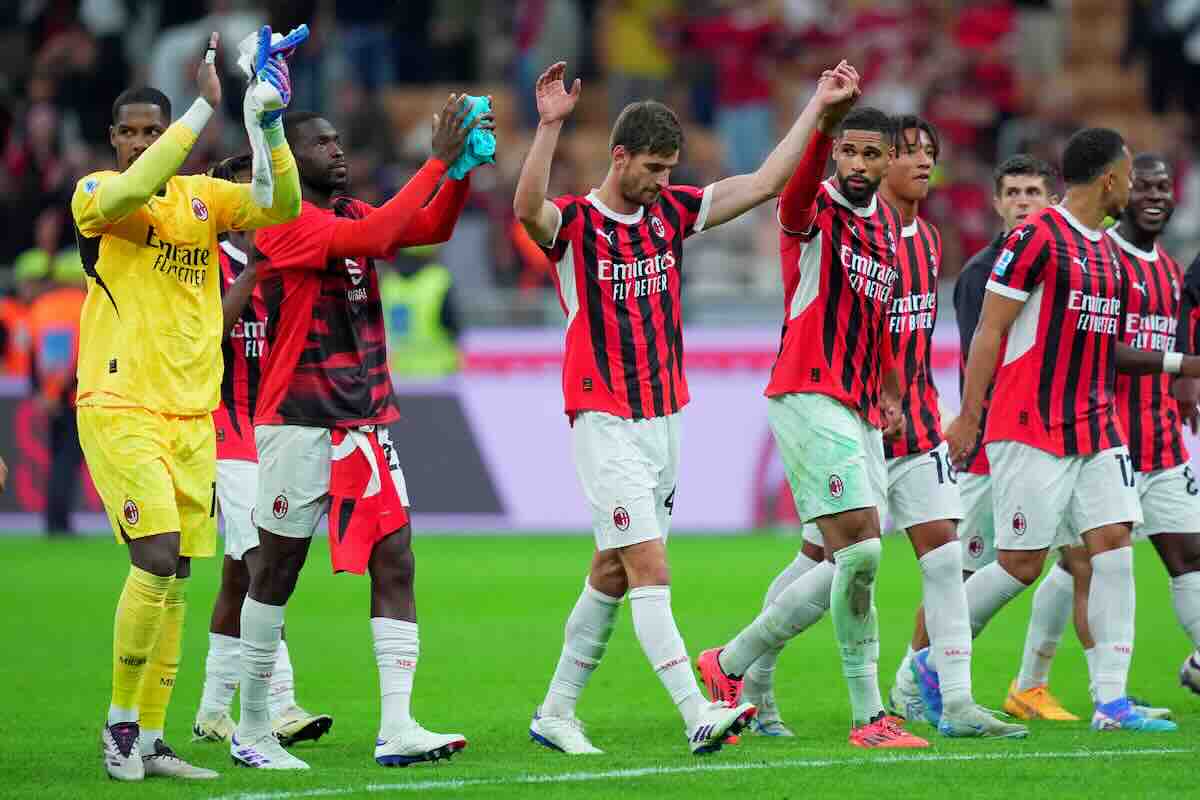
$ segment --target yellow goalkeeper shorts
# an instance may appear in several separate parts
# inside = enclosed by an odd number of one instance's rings
[[[79,439],[93,480],[118,542],[172,532],[181,533],[180,556],[209,557],[216,551],[216,464],[215,435],[211,415],[166,416],[144,408],[78,407]]]

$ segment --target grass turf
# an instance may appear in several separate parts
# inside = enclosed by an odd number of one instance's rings
[[[98,731],[109,699],[112,614],[127,565],[125,551],[108,540],[1,539],[3,638],[14,649],[0,663],[0,696],[8,733],[0,754],[0,796],[25,798],[364,797],[390,793],[439,797],[693,797],[730,792],[768,798],[929,794],[1008,798],[1020,792],[1089,798],[1114,789],[1131,796],[1188,796],[1194,788],[1200,701],[1177,685],[1176,671],[1190,647],[1174,618],[1164,571],[1148,545],[1137,546],[1138,632],[1131,690],[1174,709],[1182,731],[1172,735],[1096,734],[1080,723],[1035,723],[1025,742],[951,741],[934,736],[931,750],[898,754],[859,751],[846,744],[848,703],[828,618],[792,643],[779,661],[778,699],[796,739],[749,738],[706,759],[688,754],[681,722],[637,646],[627,608],[623,608],[607,655],[580,704],[580,715],[604,756],[569,759],[529,743],[526,723],[543,694],[560,649],[563,623],[580,586],[591,548],[590,537],[429,537],[416,540],[422,654],[413,704],[415,716],[432,730],[464,732],[471,746],[449,764],[385,771],[371,759],[378,716],[377,676],[370,641],[366,579],[330,574],[325,548],[316,545],[289,610],[287,625],[300,702],[337,720],[329,737],[295,748],[314,767],[309,773],[277,774],[234,769],[224,745],[190,743],[190,726],[201,693],[209,611],[217,586],[219,559],[195,563],[183,662],[167,723],[167,739],[185,759],[222,771],[219,781],[186,784],[161,778],[124,786],[107,780],[99,757]],[[727,640],[758,611],[765,586],[799,546],[796,537],[676,537],[671,543],[674,610],[691,655]],[[905,540],[888,538],[877,597],[882,635],[881,685],[886,694],[908,638],[920,590],[917,566]],[[974,664],[976,699],[997,708],[1017,670],[1032,591],[1001,613],[977,643]],[[1086,671],[1081,649],[1069,630],[1055,665],[1052,684],[1067,707],[1082,715],[1088,707]]]

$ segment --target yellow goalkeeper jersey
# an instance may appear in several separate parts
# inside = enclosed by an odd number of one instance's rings
[[[274,207],[260,209],[251,198],[250,186],[198,175],[170,177],[150,199],[119,219],[107,219],[102,209],[106,183],[128,176],[112,171],[95,172],[79,180],[71,202],[83,265],[88,278],[88,292],[81,315],[78,391],[78,406],[140,407],[171,415],[206,415],[218,406],[223,371],[221,350],[223,326],[217,234],[231,229],[249,230],[294,218],[300,199],[298,176],[290,150],[284,145],[271,148],[276,184]],[[190,147],[195,137],[173,125],[159,139],[178,138],[178,144]],[[149,148],[138,161],[151,155]]]

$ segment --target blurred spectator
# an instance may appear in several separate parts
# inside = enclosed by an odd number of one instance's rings
[[[453,279],[449,270],[437,261],[438,246],[403,249],[398,255],[394,267],[387,270],[381,278],[380,289],[387,329],[389,362],[393,376],[427,378],[444,376],[459,371],[460,355],[456,344],[460,331],[452,290]]]
[[[726,170],[735,175],[756,170],[776,143],[772,78],[778,49],[784,32],[782,25],[776,20],[771,0],[753,0],[747,3],[731,3],[730,7],[708,18],[688,21],[683,26],[684,46],[703,53],[716,64],[716,125],[724,147]]]
[[[580,56],[582,52],[582,15],[577,0],[517,0],[514,31],[516,52],[514,67],[516,88],[521,117],[527,127],[534,128],[538,122],[534,87],[538,76],[550,65],[558,61],[567,61],[569,80],[579,73],[582,67]]]
[[[601,5],[600,36],[602,43],[600,48],[601,62],[606,71],[610,116],[613,120],[628,103],[646,99],[667,100],[674,60],[660,42],[660,29],[667,18],[675,12],[679,4],[676,0],[607,0]]]
[[[335,18],[338,25],[338,37],[340,53],[347,63],[347,78],[364,86],[370,93],[396,82],[396,68],[394,58],[396,48],[392,38],[389,17],[392,5],[374,0],[339,0],[335,4]],[[428,3],[420,0],[395,4],[396,7],[418,6],[427,9]],[[411,49],[413,42],[407,39],[404,44]]]
[[[6,376],[11,378],[28,379],[30,372],[29,310],[32,303],[45,287],[50,275],[51,256],[44,250],[31,249],[18,256],[13,265],[14,294],[0,301],[0,343],[3,347],[3,369]]]
[[[1015,65],[1026,81],[1038,81],[1057,75],[1063,62],[1064,36],[1063,14],[1066,10],[1067,0],[1014,0],[1016,11],[1016,37],[1020,44],[1019,58],[1015,59]]]
[[[76,364],[78,359],[80,314],[86,297],[84,272],[78,250],[68,250],[54,259],[51,274],[53,284],[30,304],[28,319],[31,346],[30,385],[38,404],[48,418],[50,463],[46,487],[45,523],[47,532],[53,535],[72,532],[69,514],[78,493],[82,454],[79,443],[75,409]]]

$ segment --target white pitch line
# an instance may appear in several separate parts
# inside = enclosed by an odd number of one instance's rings
[[[406,783],[368,784],[358,787],[334,787],[292,791],[248,792],[216,796],[212,800],[300,800],[304,798],[334,797],[363,792],[403,792],[495,786],[604,781],[615,779],[664,776],[668,775],[713,772],[885,765],[909,763],[1073,759],[1112,756],[1163,756],[1196,752],[1186,748],[1148,748],[1123,750],[1083,750],[1052,752],[996,752],[982,753],[893,755],[870,758],[828,759],[797,759],[767,762],[730,762],[671,767],[648,767],[592,772],[577,772],[519,776],[504,778],[425,780]]]

